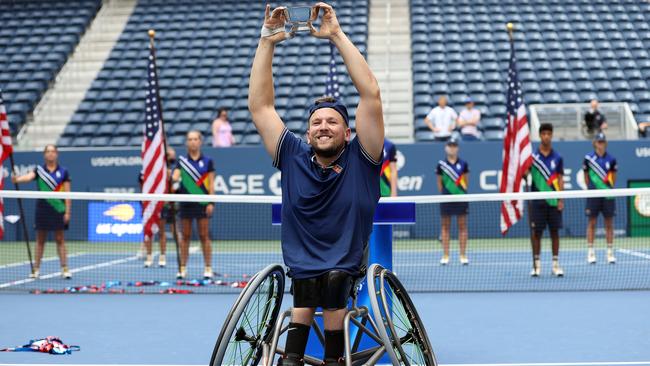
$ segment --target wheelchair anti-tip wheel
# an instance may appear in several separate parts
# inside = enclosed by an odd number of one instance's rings
[[[377,264],[373,264],[368,270],[367,283],[373,315],[377,324],[385,325],[377,327],[393,365],[404,365],[409,366],[418,365],[437,366],[437,362],[423,324],[411,300],[404,287],[394,274],[390,271]]]
[[[228,315],[222,328],[213,352],[210,365],[214,366],[229,365],[257,365],[263,355],[263,346],[272,335],[278,316],[283,297],[285,286],[285,275],[282,267],[276,264],[267,267],[255,275],[240,294]]]

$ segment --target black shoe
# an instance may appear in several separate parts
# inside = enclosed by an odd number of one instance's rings
[[[280,366],[304,366],[304,360],[296,354],[290,353],[289,353],[279,358],[277,365]]]
[[[345,365],[345,362],[344,358],[340,358],[338,359],[325,359],[325,360],[323,364],[325,366],[340,366]]]

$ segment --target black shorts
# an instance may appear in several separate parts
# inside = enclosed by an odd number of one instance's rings
[[[63,230],[67,228],[64,222],[64,213],[60,213],[56,211],[53,207],[44,200],[38,200],[36,205],[34,226],[36,230],[53,231]]]
[[[162,220],[166,220],[167,223],[171,223],[171,222],[173,218],[173,212],[170,205],[169,204],[165,204],[162,209],[161,214],[161,218]],[[173,211],[176,211],[177,213],[177,209]]]
[[[349,299],[354,289],[354,276],[345,272],[337,270],[332,270],[319,276],[305,279],[292,279],[291,292],[293,296],[293,306],[299,308],[315,308],[319,307],[330,310],[346,308]]]
[[[616,206],[616,200],[603,197],[597,197],[593,198],[587,198],[585,213],[588,217],[592,218],[597,217],[601,212],[605,218],[610,218],[615,216]]]
[[[467,215],[469,210],[469,206],[468,202],[446,202],[444,203],[440,203],[440,214],[443,216],[456,216]]]
[[[530,202],[530,224],[531,230],[537,233],[542,233],[548,225],[549,230],[560,230],[563,226],[562,212],[557,207],[549,205],[545,200],[534,200]]]
[[[179,214],[181,219],[196,219],[207,218],[206,209],[206,205],[196,202],[181,202],[179,206]]]

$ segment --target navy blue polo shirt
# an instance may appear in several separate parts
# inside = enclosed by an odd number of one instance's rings
[[[583,163],[583,171],[589,175],[589,180],[588,189],[607,189],[614,188],[615,183],[614,176],[618,169],[617,161],[613,156],[606,152],[604,155],[600,156],[594,151],[585,156]]]
[[[281,185],[282,189],[282,227],[281,232],[283,257],[292,278],[299,279],[314,277],[335,269],[355,275],[359,273],[364,257],[364,248],[372,230],[374,212],[380,196],[378,176],[381,168],[381,163],[375,161],[363,148],[357,138],[353,139],[334,162],[329,166],[324,168],[316,162],[312,148],[285,128],[279,139],[276,149],[274,164],[282,173]]]
[[[539,148],[533,153],[533,170],[532,168],[533,179],[531,187],[531,191],[559,191],[559,181],[564,174],[563,159],[554,149],[548,155],[544,155]]]

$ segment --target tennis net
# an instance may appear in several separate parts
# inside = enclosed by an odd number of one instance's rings
[[[399,197],[384,200],[416,203],[416,223],[411,225],[394,225],[393,230],[393,268],[409,291],[429,292],[440,291],[537,291],[650,290],[650,188],[630,188],[601,191],[571,191],[550,193],[492,194]],[[176,216],[176,236],[171,229],[171,214],[167,215],[166,236],[165,267],[158,266],[161,255],[158,234],[153,241],[152,257],[148,257],[143,242],[141,202],[152,199],[173,202],[199,202],[207,198],[184,195],[152,195],[82,192],[32,192],[0,191],[0,195],[4,200],[4,237],[0,244],[0,292],[65,293],[215,293],[238,292],[255,272],[271,263],[282,263],[279,226],[272,224],[273,204],[280,204],[280,198],[275,196],[213,196],[208,199],[214,203],[214,213],[208,221],[211,273],[212,277],[206,279],[203,249],[194,223],[191,238],[185,278],[177,279],[178,268],[177,243],[182,241],[182,220]],[[71,217],[69,227],[64,233],[70,279],[64,278],[53,234],[49,232],[37,278],[30,277],[37,253],[35,222],[37,200],[71,199]],[[539,277],[531,277],[532,261],[530,216],[540,216],[540,210],[532,202],[559,199],[563,200],[562,227],[559,231],[560,242],[559,263],[565,273],[563,277],[552,276],[551,246],[548,231],[544,231]],[[467,202],[467,266],[460,263],[457,217],[451,219],[449,263],[442,266],[441,205],[458,211],[457,202]],[[614,208],[616,213],[612,219],[614,264],[608,264],[605,223],[600,215],[594,230],[596,264],[589,264],[586,234],[589,221],[585,212],[588,200]],[[500,204],[505,200],[522,200],[524,217],[503,236],[500,229]],[[24,216],[19,215],[18,198],[23,202]],[[553,211],[546,211],[546,219],[554,221]],[[23,219],[27,229],[27,239],[23,230]]]

